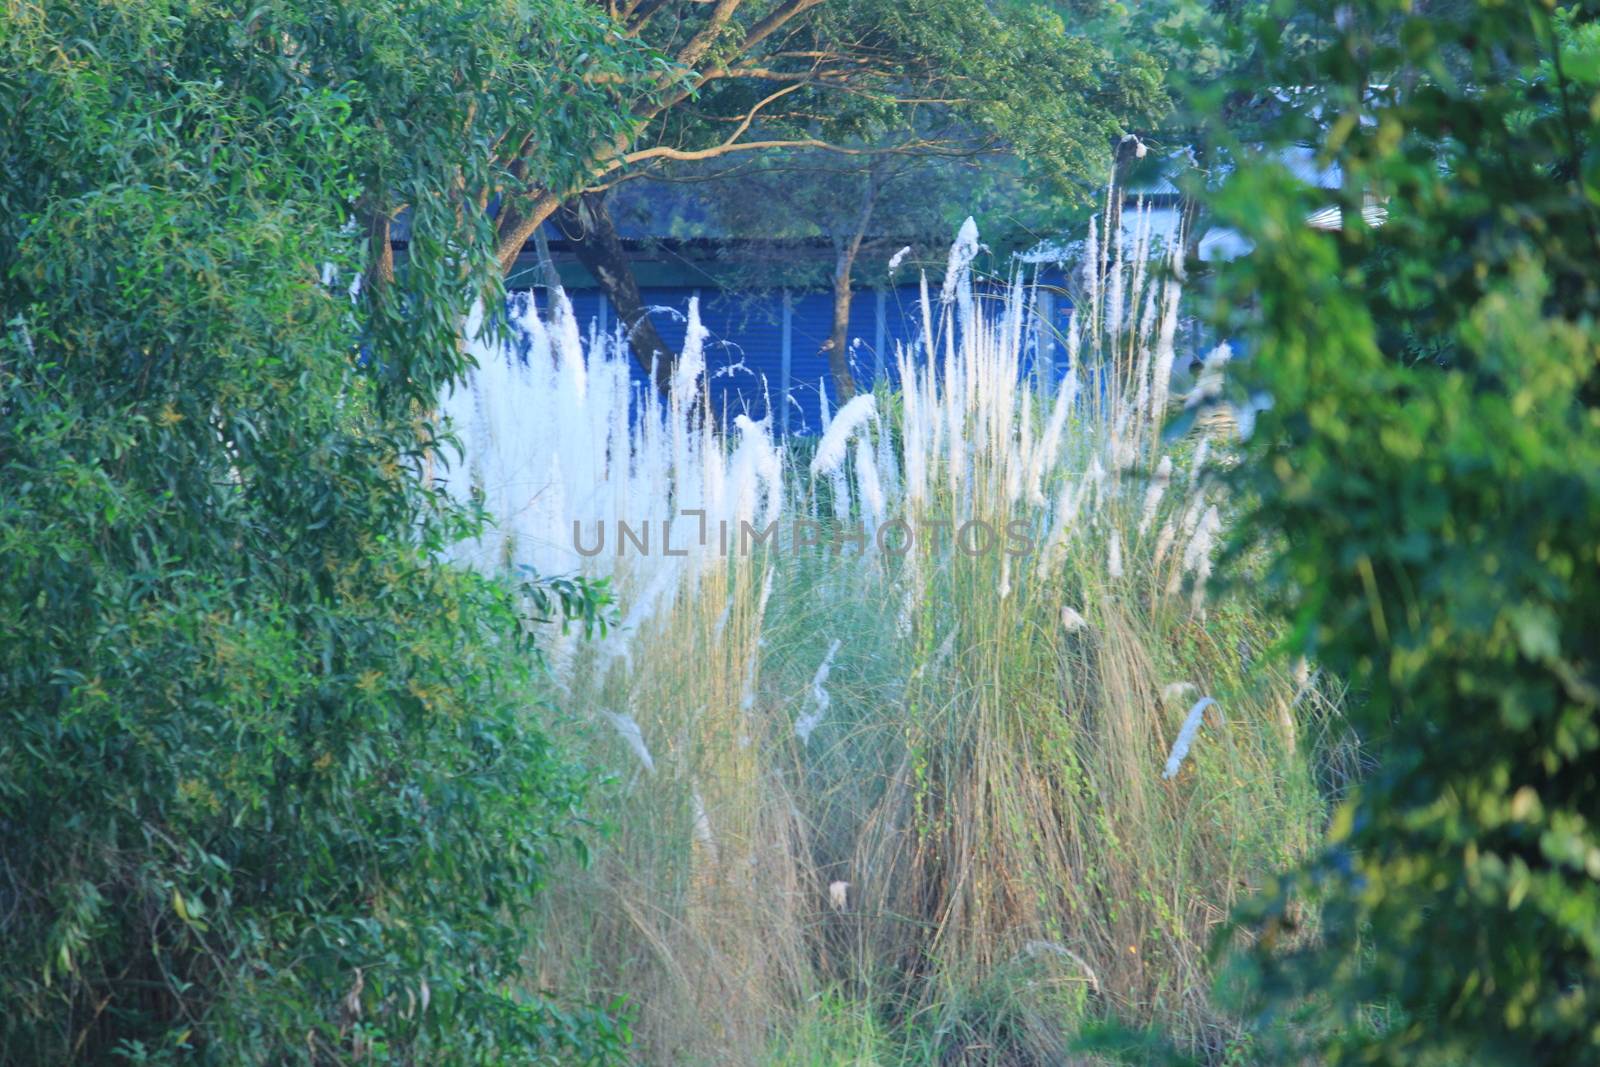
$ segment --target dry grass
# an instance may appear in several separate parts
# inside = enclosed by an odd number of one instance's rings
[[[1218,1054],[1238,1037],[1236,1024],[1211,1004],[1205,961],[1214,931],[1236,901],[1305,850],[1325,810],[1308,768],[1302,717],[1322,707],[1268,648],[1246,595],[1207,601],[1208,531],[1222,516],[1194,438],[1168,445],[1161,428],[1176,296],[1157,267],[1133,255],[1148,238],[1087,272],[1098,292],[1120,270],[1120,297],[1098,301],[1073,343],[1106,384],[1065,408],[1052,441],[1053,400],[1019,388],[1021,294],[959,328],[947,313],[931,358],[905,355],[906,393],[877,395],[877,416],[854,419],[852,451],[833,439],[819,474],[792,448],[782,478],[782,514],[873,524],[886,518],[1021,521],[1042,550],[1025,558],[918,549],[905,558],[820,547],[680,565],[668,594],[609,644],[561,648],[558,703],[588,725],[575,739],[611,777],[596,799],[611,832],[596,842],[592,865],[554,871],[541,920],[543,984],[576,995],[630,1000],[641,1063],[1066,1063],[1083,1022],[1114,1017],[1160,1028],[1200,1054]],[[712,442],[647,481],[695,479],[697,498],[737,515],[766,483],[705,475]],[[1216,698],[1177,776],[1160,774],[1188,709],[1200,695]],[[608,559],[625,612],[653,583],[650,559],[620,569]],[[630,715],[652,759],[648,770],[610,716]],[[1207,440],[1211,462],[1226,461],[1226,440]]]

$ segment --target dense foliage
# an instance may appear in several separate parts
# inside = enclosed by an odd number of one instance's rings
[[[432,439],[426,415],[437,387],[464,367],[458,328],[473,298],[499,292],[489,224],[475,208],[494,179],[478,121],[525,130],[558,157],[564,139],[588,139],[614,117],[561,97],[556,53],[583,42],[592,22],[577,4],[405,3],[234,4],[212,0],[151,0],[136,3],[8,4],[0,18],[0,873],[0,1062],[270,1063],[567,1061],[603,1054],[624,1036],[600,1014],[564,1012],[529,991],[523,916],[551,849],[572,836],[583,770],[560,759],[521,700],[534,659],[525,647],[525,612],[562,607],[592,616],[595,591],[566,584],[525,599],[501,584],[434,563],[440,550],[475,519],[451,510],[418,474],[450,455]],[[370,221],[412,205],[409,255],[394,265]]]
[[[1272,1011],[1305,992],[1330,1010],[1321,1049],[1332,1062],[1582,1064],[1600,1062],[1600,501],[1600,154],[1600,59],[1592,4],[1559,11],[1539,4],[1463,3],[1424,13],[1405,3],[1363,2],[1255,26],[1270,73],[1256,82],[1282,140],[1313,144],[1341,180],[1338,192],[1307,189],[1266,153],[1238,168],[1218,206],[1257,246],[1230,274],[1252,343],[1248,379],[1273,399],[1239,479],[1258,502],[1253,525],[1275,555],[1274,587],[1315,660],[1357,686],[1350,712],[1378,766],[1336,817],[1325,853],[1261,906],[1254,962]],[[1310,943],[1289,934],[1303,896],[1322,901],[1320,936]],[[1333,196],[1346,222],[1334,235],[1307,227],[1305,216]],[[1359,221],[1363,207],[1385,210],[1380,226]]]

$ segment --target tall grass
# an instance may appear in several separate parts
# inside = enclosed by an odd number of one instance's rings
[[[462,435],[466,460],[445,476],[455,493],[483,493],[500,526],[464,558],[610,576],[625,622],[604,642],[559,647],[555,700],[591,725],[576,739],[610,775],[600,805],[609,827],[588,864],[553,876],[541,926],[543,982],[567,992],[630,999],[641,1063],[1063,1063],[1084,1023],[1107,1018],[1160,1027],[1200,1053],[1219,1053],[1238,1035],[1209,999],[1205,960],[1212,933],[1234,902],[1304,850],[1323,816],[1295,721],[1311,709],[1289,667],[1263,654],[1271,641],[1245,595],[1213,600],[1205,587],[1227,507],[1207,473],[1228,458],[1227,438],[1165,439],[1182,286],[1173,261],[1143,216],[1119,241],[1089,242],[1066,382],[1042,396],[1024,371],[1032,292],[1019,279],[996,301],[978,298],[970,275],[976,235],[958,240],[940,296],[924,299],[925,340],[897,356],[902,388],[853,399],[816,443],[773,442],[765,425],[726,417],[727,435],[702,419],[700,333],[694,314],[676,389],[664,402],[632,393],[618,337],[581,337],[562,300],[548,323],[525,310],[526,363],[504,349],[480,350],[478,379],[445,402]],[[572,521],[591,539],[597,524],[668,522],[687,556],[573,552]],[[717,523],[778,519],[781,540],[746,553],[718,553]],[[876,550],[878,533],[896,519],[928,532],[905,554]],[[950,535],[971,522],[996,531],[994,550],[965,550]],[[823,543],[797,546],[782,521],[814,520]],[[1163,777],[1190,710],[1204,696],[1178,760]],[[701,549],[690,509],[707,511],[711,545]]]

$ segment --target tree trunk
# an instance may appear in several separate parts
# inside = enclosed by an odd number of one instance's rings
[[[1129,172],[1135,161],[1144,154],[1143,145],[1135,135],[1130,134],[1123,137],[1114,148],[1111,187],[1109,191],[1106,230],[1103,240],[1106,248],[1112,250],[1112,259],[1121,237],[1122,217]]]
[[[1180,195],[1179,208],[1179,223],[1184,247],[1182,260],[1186,273],[1192,274],[1194,266],[1199,263],[1199,248],[1202,235],[1199,228],[1201,200],[1192,190],[1187,189]],[[1205,131],[1201,131],[1196,136],[1192,156],[1192,166],[1195,173],[1190,176],[1191,180],[1204,187],[1209,156]]]
[[[832,281],[833,300],[830,336],[822,345],[835,385],[838,403],[845,403],[857,393],[857,385],[849,364],[848,337],[849,316],[853,297],[851,274],[873,212],[879,187],[877,176],[870,167],[866,174],[860,211],[853,229],[837,246],[835,269]]]
[[[846,402],[857,393],[857,385],[849,364],[848,351],[848,325],[853,296],[851,276],[857,245],[853,242],[846,242],[838,251],[833,279],[832,321],[830,335],[823,345],[836,390],[838,404]]]
[[[363,283],[367,288],[375,290],[394,282],[394,255],[391,240],[392,219],[387,213],[374,211],[369,222],[369,244],[371,251],[371,261],[367,277]]]
[[[601,195],[587,194],[561,206],[556,217],[564,232],[573,239],[577,258],[594,277],[616,311],[635,359],[647,373],[653,373],[655,385],[664,394],[670,390],[672,374],[678,355],[661,337],[641,299],[638,285],[628,257]]]

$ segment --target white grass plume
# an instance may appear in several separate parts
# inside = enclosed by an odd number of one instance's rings
[[[858,429],[876,417],[876,397],[870,393],[861,393],[851,399],[828,421],[826,429],[818,445],[809,470],[814,475],[827,475],[837,472],[845,462],[849,440]]]
[[[1191,463],[1189,474],[1189,481],[1191,485],[1196,484],[1204,471],[1209,457],[1210,439],[1209,435],[1201,438],[1195,449]]]
[[[709,333],[700,321],[697,297],[692,297],[689,303],[686,338],[678,358],[673,365],[671,392],[673,401],[682,409],[693,401],[705,374],[704,342]]]
[[[1062,481],[1054,508],[1051,529],[1042,548],[1036,555],[1035,574],[1042,579],[1051,574],[1059,559],[1063,548],[1070,537],[1076,524],[1080,504],[1088,490],[1087,484],[1069,478]]]
[[[1196,526],[1193,535],[1186,546],[1183,558],[1183,570],[1186,572],[1197,571],[1203,564],[1209,572],[1209,560],[1215,538],[1221,531],[1221,523],[1220,514],[1216,506],[1212,505],[1206,509]]]
[[[1159,568],[1163,563],[1173,544],[1176,530],[1174,519],[1169,517],[1162,527],[1158,535],[1153,555],[1153,566]]]
[[[836,638],[832,642],[812,681],[811,690],[814,711],[798,718],[794,727],[796,736],[801,740],[802,744],[809,744],[809,738],[815,729],[824,719],[831,704],[831,697],[824,686],[830,673],[833,660],[842,642]]]
[[[1151,382],[1152,394],[1150,406],[1150,419],[1153,427],[1158,433],[1165,414],[1175,356],[1175,336],[1179,315],[1179,306],[1182,286],[1178,280],[1170,279],[1164,283],[1164,297]],[[1173,271],[1181,270],[1181,258],[1178,254],[1182,242],[1177,242],[1171,261]]]
[[[964,333],[972,321],[973,307],[973,296],[970,282],[972,261],[977,257],[979,247],[977,227],[974,218],[968,217],[962,225],[949,253],[945,277],[941,291],[941,305],[947,306],[954,300],[958,307],[958,317]]]
[[[630,714],[608,711],[601,712],[609,721],[633,751],[647,772],[653,773],[655,768],[652,756],[643,738],[640,726]]]
[[[1183,550],[1178,560],[1178,565],[1171,569],[1166,589],[1166,594],[1174,596],[1181,590],[1183,576],[1193,568],[1189,561],[1189,550],[1197,527],[1206,507],[1206,491],[1198,488],[1191,493],[1181,521],[1175,533],[1174,541],[1183,543]]]
[[[1086,499],[1080,500],[1080,506],[1094,507],[1104,498],[1107,473],[1100,460],[1100,456],[1097,454],[1092,457],[1087,476],[1088,480],[1087,484],[1089,491]]]
[[[1191,614],[1203,618],[1207,582],[1212,572],[1211,554],[1215,540],[1221,529],[1221,519],[1217,508],[1213,505],[1207,509],[1199,520],[1184,553],[1181,572],[1195,574],[1195,579],[1191,594]],[[1174,593],[1173,583],[1169,582],[1169,591]]]
[[[886,505],[883,488],[880,482],[877,459],[866,434],[857,435],[855,453],[855,472],[857,489],[862,506],[866,511],[871,523],[870,529],[874,529],[883,519]]]
[[[748,712],[754,707],[762,640],[758,637],[751,650],[745,666],[740,705],[742,711]],[[770,560],[765,569],[761,590],[754,615],[754,625],[759,633],[765,619],[765,615],[772,591],[776,568]]]
[[[1047,955],[1059,956],[1076,964],[1083,972],[1092,990],[1098,994],[1100,990],[1100,982],[1094,971],[1082,957],[1057,941],[1037,940],[1028,940],[1022,947],[1021,955],[1031,958],[1036,958]]]
[[[1149,530],[1153,523],[1162,497],[1171,479],[1172,471],[1172,464],[1170,456],[1163,456],[1146,491],[1138,532],[1141,537]]]
[[[1192,745],[1194,739],[1203,720],[1206,709],[1217,702],[1212,697],[1203,697],[1191,707],[1169,754],[1162,777],[1167,780],[1176,776]]]
[[[1028,475],[1029,501],[1036,506],[1045,506],[1046,499],[1043,493],[1043,483],[1046,474],[1053,470],[1059,454],[1061,441],[1068,414],[1076,400],[1076,388],[1063,387],[1058,391],[1045,432],[1033,452]]]
[[[715,863],[717,852],[715,840],[707,811],[699,791],[696,789],[691,792],[691,800],[694,820],[693,831],[695,839],[707,849],[713,863]]]

